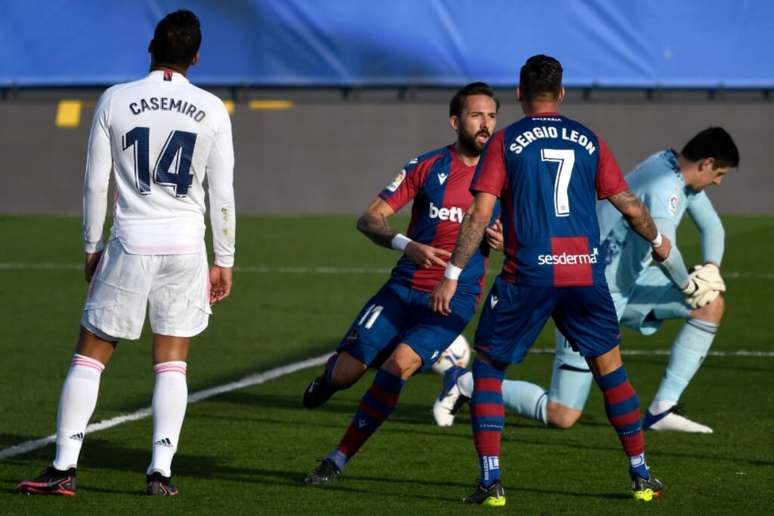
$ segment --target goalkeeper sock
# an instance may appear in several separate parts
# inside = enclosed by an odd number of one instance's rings
[[[650,412],[654,415],[664,410],[654,413],[654,409],[661,408],[669,402],[671,406],[677,403],[685,389],[699,368],[710,348],[718,329],[718,325],[713,323],[697,319],[688,319],[679,333],[673,345],[669,361],[660,386],[655,396],[654,401],[650,408]]]
[[[335,461],[336,450],[348,460],[352,458],[371,436],[391,414],[398,402],[401,391],[405,383],[403,379],[384,370],[378,370],[371,386],[361,399],[358,409],[344,436],[336,449],[329,457]],[[337,463],[341,470],[344,466]]]
[[[510,410],[523,417],[536,420],[545,424],[547,420],[546,415],[547,392],[540,386],[532,383],[520,381],[507,380],[502,382],[502,397],[504,405]]]

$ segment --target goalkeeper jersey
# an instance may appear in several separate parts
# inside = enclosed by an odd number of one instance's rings
[[[668,237],[676,248],[676,229],[687,211],[701,232],[703,260],[720,264],[724,249],[722,224],[706,193],[694,191],[686,186],[677,161],[677,153],[671,149],[654,154],[638,165],[625,177],[633,194],[639,197],[648,208],[660,231]],[[620,213],[610,203],[600,202],[597,208],[601,234],[605,242],[607,259],[606,276],[611,292],[627,292],[632,288],[639,275],[653,263],[651,245],[633,231]]]
[[[134,254],[187,254],[201,251],[204,241],[205,194],[203,184],[207,178],[215,262],[219,266],[232,266],[234,261],[235,223],[233,180],[234,157],[230,119],[223,103],[219,98],[193,85],[181,74],[168,70],[155,70],[141,80],[112,86],[101,97],[96,107],[89,140],[83,199],[83,236],[86,252],[93,252],[101,248],[102,231],[107,208],[107,192],[111,169],[114,174],[116,198],[111,238],[118,238],[128,252]]]

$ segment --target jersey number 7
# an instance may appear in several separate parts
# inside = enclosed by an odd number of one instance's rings
[[[174,187],[176,197],[185,197],[192,182],[193,177],[190,171],[192,156],[197,136],[196,133],[175,130],[170,133],[154,167],[154,182],[160,185]],[[133,146],[135,181],[139,193],[146,195],[151,194],[150,177],[150,153],[149,149],[150,131],[149,127],[135,127],[123,136],[123,151]]]
[[[555,163],[559,164],[554,184],[554,197],[555,215],[558,217],[566,217],[570,215],[568,190],[575,160],[575,152],[571,149],[541,149],[541,161]]]

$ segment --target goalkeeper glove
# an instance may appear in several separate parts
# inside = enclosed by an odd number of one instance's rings
[[[720,274],[718,266],[710,263],[711,264],[696,265],[688,277],[688,284],[682,290],[687,297],[688,304],[693,308],[697,308],[702,307],[712,302],[718,297],[720,292],[725,291],[726,287]]]

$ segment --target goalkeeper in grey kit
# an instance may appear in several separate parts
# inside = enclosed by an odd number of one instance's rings
[[[678,401],[709,351],[724,312],[724,301],[721,294],[726,288],[719,271],[724,251],[724,230],[720,219],[703,189],[711,185],[720,185],[730,169],[739,166],[739,152],[730,135],[721,127],[710,127],[695,135],[679,153],[670,149],[654,154],[640,164],[626,177],[631,189],[647,206],[660,232],[674,243],[668,259],[657,267],[652,261],[649,243],[636,236],[619,213],[603,202],[598,208],[601,235],[607,252],[606,275],[619,320],[623,325],[650,336],[668,319],[686,319],[685,323],[675,339],[668,364],[660,386],[644,418],[643,429],[712,433],[711,427],[687,419],[678,405]],[[556,332],[556,352],[550,389],[546,392],[542,387],[523,381],[504,381],[503,396],[506,407],[520,415],[562,428],[571,428],[582,414],[592,382],[592,376],[584,359],[560,333]],[[437,423],[442,426],[451,425],[461,397],[469,397],[472,392],[472,374],[452,369],[446,374],[459,376],[452,386],[448,381],[432,409]],[[676,245],[676,230],[686,211],[700,232],[703,264],[696,266],[690,274]]]

